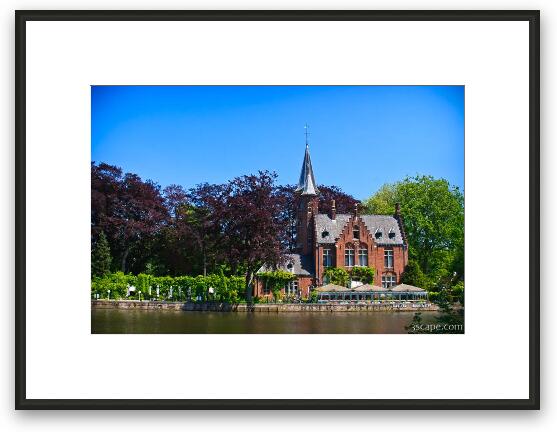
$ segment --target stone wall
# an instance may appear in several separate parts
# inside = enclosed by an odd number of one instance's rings
[[[225,312],[229,311],[244,312],[333,312],[388,311],[412,312],[421,311],[435,311],[439,308],[435,305],[431,305],[427,307],[412,307],[411,303],[402,308],[395,307],[392,303],[372,304],[350,304],[346,305],[332,304],[318,304],[314,303],[300,304],[257,304],[253,305],[241,304],[231,304],[211,302],[203,303],[161,302],[149,301],[126,300],[92,300],[91,303],[92,308],[99,309],[116,309],[165,310],[202,311],[216,311]]]

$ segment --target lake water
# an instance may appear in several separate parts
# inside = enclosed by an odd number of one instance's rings
[[[226,334],[262,333],[266,334],[297,333],[375,333],[382,334],[407,333],[405,328],[412,320],[414,313],[410,312],[383,311],[367,312],[289,312],[277,313],[257,312],[253,313],[239,312],[199,312],[160,310],[92,309],[91,314],[92,333],[100,334],[113,333],[162,334],[207,334],[211,333]],[[422,323],[434,322],[438,312],[422,312]]]

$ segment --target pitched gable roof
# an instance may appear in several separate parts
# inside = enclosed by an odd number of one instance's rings
[[[311,255],[304,255],[294,253],[290,254],[285,254],[285,263],[277,268],[286,272],[290,272],[298,276],[314,276],[314,263]],[[274,270],[270,266],[264,265],[258,270],[258,273],[265,272]]]
[[[401,232],[397,221],[393,216],[383,215],[361,215],[360,217],[364,223],[377,245],[400,245],[404,244]],[[337,214],[334,221],[326,214],[318,214],[315,219],[315,223],[317,242],[321,244],[334,244],[341,234],[345,227],[353,216],[350,214]],[[375,235],[376,232],[382,234],[378,239]]]

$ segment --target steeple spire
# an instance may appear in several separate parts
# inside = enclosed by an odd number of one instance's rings
[[[309,150],[308,135],[309,135],[307,123],[305,126],[306,146],[304,159],[299,180],[296,192],[301,192],[301,195],[317,195],[319,191],[316,185],[311,162]]]

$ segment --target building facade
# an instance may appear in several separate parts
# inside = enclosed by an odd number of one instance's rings
[[[287,255],[285,264],[281,269],[295,275],[296,279],[284,286],[283,295],[298,295],[302,297],[309,297],[311,288],[323,285],[328,282],[324,276],[325,270],[329,267],[343,268],[349,272],[355,267],[360,266],[375,268],[374,285],[387,288],[399,284],[405,267],[408,262],[408,246],[399,205],[393,211],[393,215],[360,215],[356,206],[350,214],[337,214],[334,199],[331,205],[331,211],[327,214],[319,212],[319,192],[314,177],[308,145],[306,144],[304,159],[296,191],[296,252]],[[258,280],[255,287],[255,295],[261,297],[273,296],[262,281]]]

